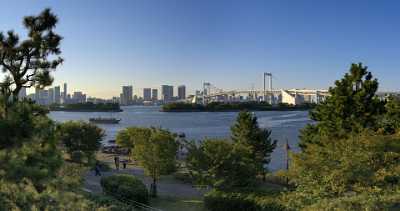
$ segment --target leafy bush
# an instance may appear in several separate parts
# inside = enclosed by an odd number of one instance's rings
[[[146,187],[142,181],[135,177],[131,175],[121,174],[118,174],[107,177],[103,177],[101,180],[101,185],[105,193],[109,195],[123,199],[132,200],[140,203],[147,204],[149,203],[149,196],[148,191]]]
[[[315,211],[320,210],[334,211],[335,210],[396,210],[400,210],[400,193],[391,192],[389,193],[366,193],[360,194],[353,196],[349,196],[337,198],[323,199],[312,205],[305,208],[307,210]]]
[[[109,211],[131,211],[132,209],[132,207],[117,200],[112,197],[104,195],[100,195],[88,194],[88,195],[86,198],[93,202],[97,208],[104,208]]]
[[[279,202],[278,198],[273,194],[270,195],[266,194],[253,193],[241,192],[225,192],[214,190],[205,195],[204,201],[206,208],[212,211],[228,211],[235,210],[258,211],[277,211],[284,210],[283,206]]]
[[[102,139],[105,135],[104,130],[97,126],[93,124],[81,121],[69,121],[59,125],[57,129],[57,137],[64,146],[67,152],[71,154],[76,151],[82,151],[85,155],[89,162],[94,158],[94,153],[100,148]]]

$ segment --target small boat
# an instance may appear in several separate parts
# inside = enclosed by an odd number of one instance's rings
[[[90,117],[89,122],[93,123],[102,124],[118,124],[121,120],[122,119],[110,118],[105,118],[99,117],[97,118],[91,118]]]

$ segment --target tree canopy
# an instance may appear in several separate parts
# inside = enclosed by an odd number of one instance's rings
[[[57,129],[57,137],[64,146],[68,153],[72,154],[73,152],[78,151],[85,153],[88,158],[91,158],[94,153],[100,148],[102,139],[105,135],[104,131],[96,125],[89,123],[81,121],[69,121],[59,125]]]
[[[293,209],[316,210],[324,209],[333,210],[381,210],[394,208],[400,199],[400,145],[400,140],[398,132],[398,118],[400,114],[400,107],[398,101],[391,97],[387,100],[380,100],[376,94],[378,87],[377,79],[373,79],[372,75],[362,64],[352,64],[350,71],[329,90],[331,96],[309,113],[315,122],[306,126],[301,132],[300,146],[304,149],[299,153],[293,153],[288,175],[296,190],[284,194],[284,200],[289,208]]]
[[[189,171],[198,184],[209,185],[218,189],[227,190],[237,188],[250,187],[255,184],[256,176],[256,166],[253,160],[250,148],[243,145],[233,143],[228,140],[220,139],[206,139],[199,144],[199,146],[193,143],[188,147],[189,152],[186,160]]]
[[[168,131],[163,129],[155,128],[143,128],[141,129],[131,129],[131,132],[135,131],[134,133],[130,133],[134,140],[133,156],[139,163],[144,169],[146,174],[148,174],[153,180],[151,191],[152,196],[156,196],[156,182],[160,176],[171,173],[175,170],[176,162],[176,157],[178,148],[178,144],[175,139],[175,135]]]
[[[276,146],[277,141],[275,140],[273,141],[270,136],[272,131],[266,129],[262,129],[258,126],[257,117],[253,114],[247,111],[241,111],[238,115],[236,120],[234,124],[231,128],[231,133],[232,141],[238,144],[241,144],[249,148],[253,162],[257,167],[259,173],[263,173],[266,165],[270,162],[270,154],[272,153]]]
[[[352,64],[349,73],[346,73],[342,79],[335,82],[335,86],[329,89],[330,96],[323,102],[316,106],[310,113],[310,118],[317,123],[307,125],[301,132],[300,146],[303,148],[309,143],[318,143],[321,141],[320,137],[323,136],[342,138],[347,137],[351,134],[356,134],[366,129],[378,130],[379,126],[379,118],[384,112],[384,102],[380,101],[376,95],[378,87],[378,80],[374,79],[371,72],[369,72],[367,67],[360,64]],[[336,139],[327,139],[331,141]]]
[[[62,37],[53,31],[58,21],[57,16],[52,13],[50,9],[45,9],[37,16],[26,16],[23,21],[24,26],[28,32],[26,40],[21,40],[15,32],[11,30],[6,33],[0,32],[0,65],[5,76],[4,80],[0,84],[0,92],[8,102],[12,95],[12,101],[16,102],[20,90],[24,87],[36,87],[43,88],[51,84],[53,80],[50,73],[56,69],[64,60],[59,56],[61,53],[60,44]]]

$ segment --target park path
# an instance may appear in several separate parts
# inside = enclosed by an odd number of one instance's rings
[[[180,181],[176,180],[171,176],[164,176],[158,181],[157,186],[159,196],[164,196],[182,198],[191,198],[189,199],[197,198],[201,198],[205,192],[199,190],[195,188],[190,184],[186,184]],[[119,170],[113,169],[110,171],[102,172],[102,176],[95,176],[94,171],[88,171],[84,177],[85,181],[84,185],[85,189],[89,190],[94,193],[102,193],[102,189],[100,183],[101,177],[105,177],[121,173],[133,175],[142,180],[149,190],[151,182],[151,178],[144,175],[143,169],[136,167],[128,166],[128,168]]]

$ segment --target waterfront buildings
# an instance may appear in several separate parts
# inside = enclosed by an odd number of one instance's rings
[[[154,102],[158,101],[158,89],[152,89],[152,99]]]
[[[74,91],[71,101],[71,103],[85,103],[86,101],[86,94],[84,94],[80,91],[76,91],[75,93]]]
[[[64,83],[63,98],[63,103],[65,103],[66,104],[68,100],[67,84],[68,83]]]
[[[55,88],[54,86],[54,103],[57,104],[61,104],[61,95],[60,86],[56,86]]]
[[[48,104],[53,104],[55,102],[54,99],[54,88],[50,88],[48,89],[49,93],[47,101]]]
[[[128,105],[132,104],[133,92],[133,86],[122,86],[122,93],[120,95],[120,100],[121,100],[120,104],[123,105]]]
[[[183,100],[186,99],[186,87],[185,85],[182,85],[178,86],[178,98],[179,100]]]
[[[173,86],[167,85],[162,85],[161,88],[161,97],[164,103],[167,103],[173,101],[173,96],[174,98],[173,91]]]
[[[152,89],[150,88],[144,88],[143,91],[143,100],[146,101],[151,101],[152,99],[152,95],[151,97],[152,93]]]

